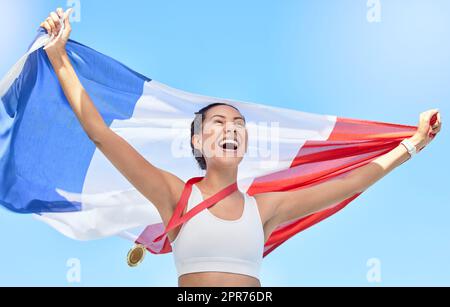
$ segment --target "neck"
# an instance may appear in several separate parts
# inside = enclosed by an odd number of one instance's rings
[[[237,174],[238,168],[222,168],[218,169],[213,167],[208,167],[206,174],[200,184],[207,192],[212,194],[217,192],[226,187],[236,182],[237,180]]]

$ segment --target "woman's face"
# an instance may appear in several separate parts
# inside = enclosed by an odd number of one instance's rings
[[[193,142],[196,149],[200,150],[205,158],[208,167],[214,166],[217,167],[237,167],[242,160],[247,150],[247,143],[248,135],[245,120],[241,114],[237,110],[232,107],[224,105],[220,105],[212,108],[207,111],[203,122],[201,135],[193,135]]]

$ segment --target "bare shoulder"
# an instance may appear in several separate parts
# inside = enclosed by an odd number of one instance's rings
[[[278,212],[279,205],[282,192],[268,192],[266,193],[261,193],[253,195],[257,203],[263,226],[264,230],[264,242],[268,242],[267,241],[272,233],[277,227],[279,225]]]
[[[168,185],[170,190],[170,194],[168,198],[170,199],[171,206],[169,206],[172,212],[174,210],[180,198],[185,185],[185,183],[182,179],[170,172],[160,169],[159,169],[164,179],[164,180]]]
[[[261,193],[253,195],[257,203],[263,224],[265,224],[272,219],[277,214],[277,210],[280,197],[280,192],[268,192],[266,193]]]

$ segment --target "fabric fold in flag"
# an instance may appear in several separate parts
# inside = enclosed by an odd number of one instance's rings
[[[250,195],[268,192],[298,190],[341,177],[395,148],[404,139],[412,136],[418,128],[414,126],[354,119],[305,112],[261,104],[207,96],[180,90],[141,75],[115,60],[71,39],[67,45],[67,52],[80,80],[110,128],[128,142],[155,166],[173,173],[185,181],[203,175],[193,158],[190,146],[190,125],[196,111],[214,102],[224,102],[236,106],[246,118],[249,135],[249,149],[239,168],[238,185],[241,191]],[[46,34],[41,30],[29,50],[0,82],[0,205],[11,211],[23,214],[32,214],[67,237],[78,240],[94,240],[117,235],[144,245],[153,254],[171,253],[169,238],[154,242],[165,230],[155,206],[135,189],[113,166],[94,145],[83,130],[65,97],[43,47],[48,39]],[[359,196],[359,193],[325,210],[279,226],[271,235],[265,247],[264,257],[296,234],[333,215]]]

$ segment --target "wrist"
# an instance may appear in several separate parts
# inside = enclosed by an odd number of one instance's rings
[[[62,58],[68,55],[67,54],[65,47],[59,47],[53,46],[53,47],[46,49],[45,50],[50,60],[55,59]]]
[[[47,55],[55,71],[57,71],[67,66],[68,61],[68,57],[67,53],[65,49],[50,48],[46,50]]]
[[[425,140],[418,135],[416,133],[415,135],[411,137],[408,139],[416,148],[416,152],[419,153],[423,148],[425,144]]]

